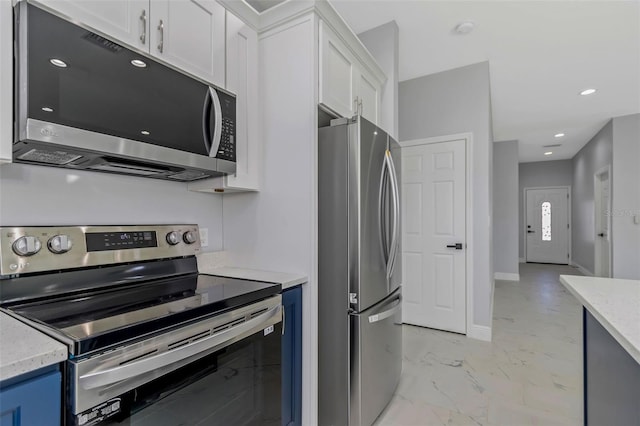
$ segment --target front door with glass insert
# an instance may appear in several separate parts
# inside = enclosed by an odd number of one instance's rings
[[[525,222],[526,248],[526,262],[533,262],[565,264],[569,263],[569,202],[569,192],[567,187],[562,188],[526,189],[526,218]]]

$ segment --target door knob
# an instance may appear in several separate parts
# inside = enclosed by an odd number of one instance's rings
[[[527,230],[527,233],[535,233],[535,231],[531,230]]]
[[[461,243],[457,243],[453,245],[448,245],[445,247],[449,248],[453,248],[457,250],[462,250],[463,248],[463,244]]]
[[[601,237],[605,237],[605,234],[603,233],[599,233],[598,236]]]

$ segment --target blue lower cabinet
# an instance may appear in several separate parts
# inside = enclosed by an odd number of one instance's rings
[[[61,372],[49,370],[47,373],[16,383],[0,389],[0,426],[53,426],[60,425],[61,413]]]
[[[282,426],[301,426],[302,405],[301,400],[302,382],[302,286],[296,286],[282,292],[282,297],[284,308],[284,333],[282,339]]]

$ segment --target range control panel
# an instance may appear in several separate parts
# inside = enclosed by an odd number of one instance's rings
[[[136,225],[134,226],[114,226],[4,227],[0,228],[0,275],[5,276],[19,274],[123,263],[145,260],[190,256],[197,254],[201,248],[198,225]]]

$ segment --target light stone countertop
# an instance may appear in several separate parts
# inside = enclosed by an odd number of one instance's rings
[[[0,312],[0,382],[47,366],[67,360],[67,346],[31,327],[4,313]]]
[[[306,283],[309,279],[306,275],[282,272],[259,270],[255,269],[234,267],[226,265],[226,257],[224,252],[214,252],[212,253],[203,253],[198,256],[198,268],[200,273],[226,277],[267,282],[272,283],[281,284],[283,290],[298,285]]]
[[[585,307],[632,357],[640,364],[640,280],[632,280],[592,277],[561,275],[560,280],[564,285]]]

